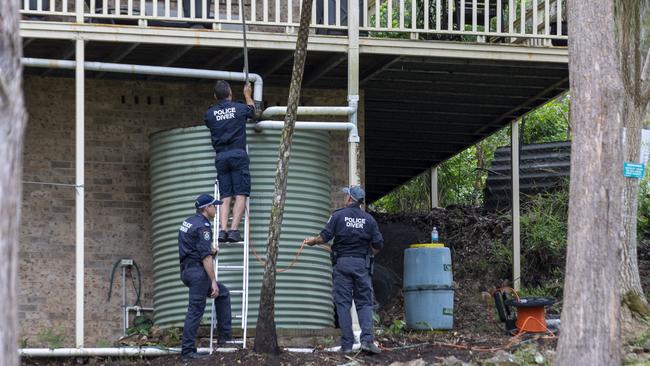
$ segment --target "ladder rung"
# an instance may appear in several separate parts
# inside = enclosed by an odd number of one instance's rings
[[[240,271],[244,269],[244,266],[242,265],[220,265],[219,267],[218,265],[218,270],[231,271]]]
[[[241,241],[237,242],[219,242],[219,245],[244,245],[245,243],[245,241]]]
[[[243,294],[244,291],[242,290],[229,290],[229,293],[232,294]]]
[[[245,343],[241,340],[233,340],[225,342],[227,344],[241,344]],[[218,344],[218,340],[213,340],[213,344]]]

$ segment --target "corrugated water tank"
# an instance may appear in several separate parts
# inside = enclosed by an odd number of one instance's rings
[[[179,226],[184,219],[194,213],[193,201],[200,193],[212,193],[215,175],[214,156],[208,128],[200,127],[180,128],[153,134],[150,139],[151,151],[150,173],[151,177],[153,262],[154,268],[154,323],[163,327],[182,326],[187,308],[188,290],[180,280],[177,239]],[[330,199],[329,150],[328,133],[320,131],[301,131],[294,135],[289,170],[287,194],[278,261],[279,269],[290,263],[305,237],[319,232],[329,217]],[[302,329],[319,329],[333,326],[333,310],[331,292],[331,266],[328,252],[318,247],[306,247],[294,268],[277,276],[276,301],[275,308],[276,324],[279,328]],[[251,212],[251,243],[261,258],[265,253],[280,135],[280,131],[264,131],[258,134],[249,128],[248,138],[252,186],[250,202]],[[250,260],[248,328],[254,328],[257,320],[263,267],[251,252]],[[221,248],[220,264],[241,265],[243,255],[241,246]],[[218,279],[232,290],[242,289],[241,272],[223,272]],[[241,313],[241,296],[232,293],[233,327],[239,327],[242,321],[234,316]],[[209,300],[204,317],[204,323],[209,323]]]

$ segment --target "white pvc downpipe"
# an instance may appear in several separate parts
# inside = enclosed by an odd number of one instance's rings
[[[146,357],[154,357],[174,355],[180,355],[181,349],[177,348],[140,347],[109,347],[105,348],[59,348],[55,349],[45,348],[25,348],[19,349],[19,355],[22,357],[117,357],[131,357],[135,356]],[[317,349],[313,348],[284,348],[285,351],[293,353],[312,353]],[[236,352],[240,348],[218,348],[214,351],[221,353],[225,353]],[[326,352],[339,352],[340,346],[323,349]],[[198,348],[196,352],[209,353],[210,348]],[[360,344],[353,345],[353,350],[360,350]]]
[[[85,189],[84,185],[85,177],[85,171],[84,167],[85,159],[84,153],[85,147],[85,122],[84,117],[85,107],[84,103],[85,99],[84,92],[85,85],[84,62],[85,54],[84,49],[85,45],[83,39],[76,39],[76,61],[68,61],[75,70],[75,182],[75,291],[75,345],[83,348],[84,340],[84,257],[85,236],[84,209]]]
[[[513,286],[516,291],[519,291],[521,287],[521,260],[520,225],[520,212],[519,157],[519,130],[518,119],[511,122],[511,154],[512,210],[512,226],[513,248]]]
[[[439,206],[438,182],[438,166],[435,166],[430,169],[430,180],[431,184],[430,188],[431,196],[431,208],[438,208]]]
[[[295,124],[295,130],[345,130],[349,131],[349,139],[358,138],[358,132],[357,127],[355,124],[348,122],[307,122],[297,121]],[[283,121],[275,121],[266,120],[255,123],[255,128],[260,130],[265,129],[281,129],[285,126]]]
[[[166,76],[184,77],[214,79],[219,79],[245,82],[246,75],[242,72],[235,72],[211,70],[155,66],[112,63],[96,62],[84,62],[84,66],[86,70],[102,72],[109,72]],[[36,58],[28,58],[24,57],[22,60],[23,65],[27,67],[52,68],[74,69],[76,64],[75,61],[59,60]],[[252,73],[248,73],[249,81],[253,83],[253,98],[258,108],[261,106],[263,87],[263,81],[260,75]]]
[[[355,108],[349,106],[345,107],[331,106],[299,106],[297,112],[297,116],[348,116],[356,112]],[[261,118],[269,118],[286,115],[287,106],[273,106],[265,109],[262,113]]]
[[[19,349],[19,353],[21,357],[72,357],[95,356],[161,356],[180,353],[180,349],[165,349],[154,347],[113,347],[111,348],[60,348],[56,349],[42,348],[35,348]]]

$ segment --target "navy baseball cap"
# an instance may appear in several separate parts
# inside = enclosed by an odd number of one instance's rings
[[[210,205],[218,205],[222,204],[222,201],[215,199],[212,195],[208,194],[200,194],[196,199],[195,203],[195,207],[198,209],[206,207]]]
[[[361,201],[365,199],[365,191],[359,186],[352,186],[348,187],[344,187],[341,191],[351,196],[353,200],[357,201],[357,202]]]

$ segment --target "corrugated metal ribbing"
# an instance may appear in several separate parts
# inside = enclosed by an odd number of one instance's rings
[[[558,142],[523,145],[520,152],[520,192],[524,195],[532,195],[556,188],[569,178],[571,142],[567,141]],[[489,209],[509,209],[511,205],[511,158],[510,145],[496,149],[492,165],[489,170],[484,195],[484,206]]]
[[[154,134],[151,139],[152,229],[154,261],[154,288],[155,324],[162,326],[182,326],[187,306],[187,289],[180,280],[177,239],[179,223],[194,212],[193,201],[198,194],[213,191],[214,167],[214,153],[210,144],[209,130],[202,126],[172,130]],[[293,142],[279,255],[279,268],[284,268],[291,262],[304,237],[318,233],[329,217],[330,197],[330,185],[328,157],[329,145],[327,133],[316,131],[296,131]],[[324,249],[307,247],[291,270],[278,274],[276,293],[276,325],[282,328],[323,328],[333,326],[333,313],[331,293],[331,267],[328,253]],[[252,184],[251,203],[251,241],[260,257],[265,255],[266,242],[280,135],[280,131],[265,131],[258,134],[249,129],[248,137]],[[263,267],[251,252],[250,257],[249,328],[254,327],[257,319]],[[221,245],[220,265],[240,265],[242,260],[242,248]],[[219,279],[232,290],[239,290],[242,286],[241,274],[236,272],[222,272]],[[233,316],[241,313],[240,295],[234,293],[231,297],[234,327],[239,325],[241,321]],[[206,310],[204,321],[209,317],[209,306]]]

